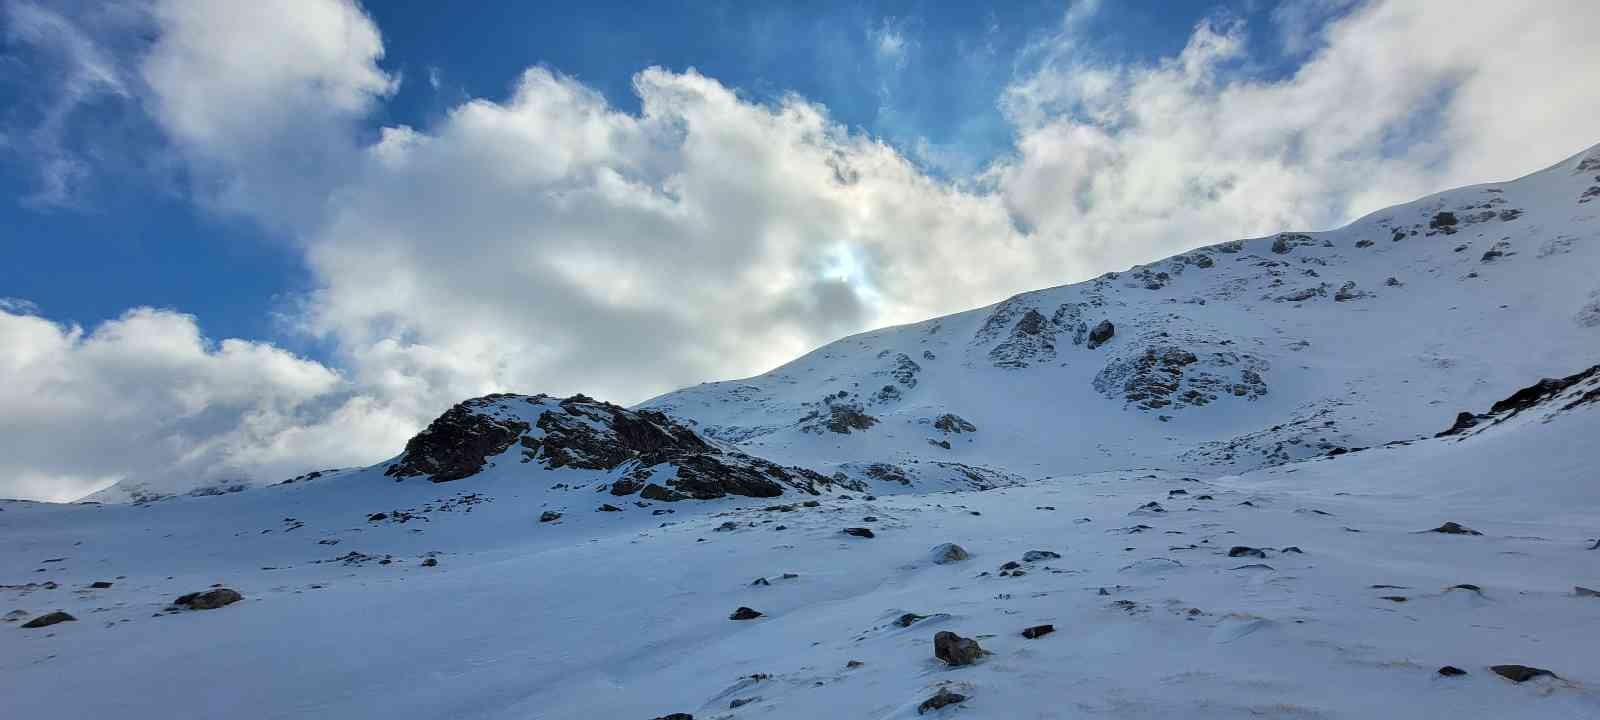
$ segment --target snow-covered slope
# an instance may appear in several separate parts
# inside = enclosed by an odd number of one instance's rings
[[[492,395],[452,407],[393,458],[369,467],[313,473],[268,488],[211,488],[194,496],[64,505],[0,500],[0,718],[506,718],[915,718],[1278,718],[1471,717],[1600,718],[1594,638],[1600,635],[1600,450],[1600,201],[1600,148],[1520,181],[1455,190],[1375,214],[1339,230],[1227,243],[1083,284],[1026,294],[989,308],[844,339],[759,378],[686,389],[629,409],[582,397]],[[971,666],[935,660],[936,632],[972,637],[986,652]],[[220,586],[243,598],[213,610],[178,598]],[[919,713],[941,689],[963,699]]]
[[[1432,432],[1464,408],[1483,406],[1532,377],[1565,374],[1600,357],[1600,201],[1600,152],[1592,150],[1520,180],[1456,189],[1369,215],[1341,229],[1222,243],[1084,283],[1027,293],[986,308],[842,339],[757,378],[689,387],[643,404],[692,421],[701,432],[782,462],[805,462],[820,470],[830,464],[946,460],[1033,476],[1142,465],[1206,471],[1243,470]],[[976,431],[957,432],[938,426],[945,415],[955,415]],[[1115,333],[1099,344],[1091,335],[1105,321]]]

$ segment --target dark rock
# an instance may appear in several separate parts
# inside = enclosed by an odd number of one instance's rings
[[[1299,547],[1295,546],[1288,546],[1281,549],[1280,552],[1286,554],[1303,554],[1303,551]]]
[[[215,588],[207,591],[191,593],[178,597],[173,604],[195,610],[206,610],[220,608],[244,599],[238,591],[227,588]]]
[[[1446,430],[1436,434],[1435,437],[1444,437],[1458,434],[1478,425],[1478,417],[1472,413],[1463,411],[1458,414],[1453,425]]]
[[[40,628],[49,626],[63,622],[76,621],[75,617],[63,611],[57,610],[34,618],[23,624],[19,627],[26,628]]]
[[[1040,550],[1029,550],[1022,557],[1022,562],[1035,562],[1050,559],[1058,559],[1062,556],[1054,551]]]
[[[437,558],[425,558],[421,563],[421,567],[436,567],[438,564]]]
[[[673,502],[684,499],[688,496],[653,483],[649,483],[644,486],[640,492],[640,496],[642,499],[666,502]]]
[[[963,547],[953,543],[945,543],[932,548],[930,555],[935,564],[945,564],[967,560],[971,556]]]
[[[738,621],[755,619],[763,616],[763,613],[748,607],[741,606],[734,611],[729,617],[729,619]]]
[[[1404,596],[1383,596],[1379,599],[1382,599],[1394,602],[1401,603],[1407,602],[1409,600]]]
[[[978,430],[975,425],[955,414],[946,413],[936,418],[933,424],[934,428],[947,433],[955,433],[974,432]]]
[[[1549,670],[1521,665],[1513,664],[1491,666],[1490,670],[1515,682],[1520,683],[1542,676],[1548,676],[1559,679],[1559,677]]]
[[[112,587],[113,583],[109,581],[95,581],[88,586],[92,589],[106,589]]]
[[[894,621],[894,625],[904,628],[908,627],[920,620],[928,616],[912,613],[904,613]]]
[[[1454,590],[1458,589],[1481,593],[1482,591],[1481,587],[1474,584],[1457,584],[1447,589],[1450,590]]]
[[[736,698],[729,702],[729,709],[735,709],[750,703],[760,700],[760,697],[751,697],[749,698]]]
[[[687,713],[673,713],[657,717],[652,720],[694,720],[694,716]]]
[[[940,688],[935,695],[923,701],[918,707],[918,715],[924,714],[930,711],[938,710],[950,705],[963,702],[967,699],[965,695],[952,692],[946,688]]]
[[[974,639],[962,637],[953,632],[947,631],[939,631],[934,637],[934,653],[937,658],[953,666],[963,666],[975,663],[985,652]]]
[[[387,468],[385,475],[401,478],[428,474],[437,483],[469,477],[480,471],[489,458],[509,448],[530,427],[527,423],[490,417],[475,411],[487,398],[480,398],[461,403],[448,410],[420,433],[407,442],[404,453],[399,461]]]
[[[1016,561],[1009,561],[1000,566],[1000,570],[1005,571],[1013,570],[1021,567],[1020,563]]]
[[[1266,554],[1263,550],[1246,546],[1233,546],[1228,553],[1228,557],[1246,557],[1265,558]]]
[[[1094,349],[1110,340],[1115,335],[1115,326],[1108,320],[1103,320],[1089,331],[1087,346],[1088,349]]]
[[[1447,666],[1440,667],[1437,672],[1440,676],[1450,677],[1466,675],[1467,672],[1457,667],[1445,665]]]
[[[1600,598],[1600,591],[1582,586],[1574,586],[1574,594],[1578,597],[1591,597]]]
[[[558,521],[562,517],[562,513],[555,511],[545,511],[539,516],[539,521],[543,523]]]
[[[1054,632],[1056,628],[1051,624],[1043,624],[1027,628],[1021,633],[1024,638],[1031,639],[1035,639]]]
[[[618,512],[622,510],[622,508],[606,503],[598,507],[596,511],[603,512]]]
[[[1483,534],[1481,532],[1467,528],[1453,521],[1443,523],[1442,525],[1429,531],[1444,534],[1473,535],[1475,536]]]
[[[862,527],[853,527],[842,530],[845,534],[857,537],[866,538],[874,538],[875,534],[871,529]]]
[[[857,668],[862,666],[865,664],[863,661],[855,660],[851,660],[846,663],[846,668],[851,669]]]
[[[382,512],[378,512],[369,515],[367,519],[370,522],[378,522],[387,519],[388,515]]]
[[[770,586],[770,582],[764,577],[758,577],[750,584],[753,586]]]
[[[1443,231],[1447,233],[1454,233],[1454,227],[1460,222],[1453,212],[1438,212],[1431,219],[1429,225],[1430,229]]]

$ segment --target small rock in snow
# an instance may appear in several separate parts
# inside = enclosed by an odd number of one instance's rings
[[[1233,546],[1228,553],[1228,557],[1246,557],[1265,558],[1266,554],[1263,550],[1246,546]]]
[[[597,508],[597,511],[604,512],[617,512],[621,511],[621,508],[612,505],[608,503],[607,504],[603,504]]]
[[[849,669],[859,668],[865,664],[863,661],[857,660],[851,660],[846,663],[846,668]]]
[[[866,538],[874,538],[875,534],[871,529],[862,527],[853,527],[842,530],[845,534],[857,537]]]
[[[206,610],[220,608],[243,599],[242,595],[236,591],[228,588],[216,588],[207,591],[191,593],[181,596],[174,601],[174,605],[182,606],[194,610]]]
[[[554,511],[545,511],[540,516],[539,521],[542,523],[552,522],[558,520],[562,517],[562,513]],[[656,515],[660,513],[652,513]]]
[[[930,552],[931,559],[936,564],[945,564],[967,560],[970,556],[964,548],[954,543],[944,543],[933,548]]]
[[[435,567],[438,565],[438,561],[434,558],[425,558],[421,563],[421,567]]]
[[[750,584],[753,586],[770,586],[770,582],[764,577],[758,577]]]
[[[1579,597],[1595,597],[1600,598],[1600,591],[1580,586],[1574,586],[1574,594]]]
[[[1457,667],[1447,665],[1439,668],[1437,672],[1440,676],[1451,677],[1465,675],[1468,673],[1467,672]]]
[[[1021,633],[1024,638],[1031,639],[1035,639],[1054,632],[1056,628],[1051,624],[1044,624],[1027,628]]]
[[[930,711],[938,710],[949,705],[960,703],[967,699],[965,695],[952,692],[945,688],[940,688],[935,695],[923,701],[918,707],[918,715],[924,714]]]
[[[976,641],[970,638],[964,638],[951,631],[940,631],[934,637],[934,653],[937,658],[953,666],[963,666],[975,663],[985,652]]]
[[[95,581],[88,586],[92,589],[106,589],[112,587],[113,583],[109,581]]]
[[[1552,672],[1545,669],[1514,664],[1490,666],[1492,671],[1515,682],[1520,683],[1542,676],[1559,677]]]
[[[903,628],[908,627],[918,621],[926,618],[928,616],[912,613],[904,613],[893,624]]]
[[[729,617],[730,620],[751,620],[757,618],[762,617],[763,613],[748,607],[741,606],[734,611]]]
[[[1029,550],[1022,557],[1022,562],[1035,562],[1050,559],[1058,559],[1062,556],[1056,552],[1045,550]]]
[[[75,617],[63,611],[57,610],[34,618],[21,625],[22,628],[40,628],[49,626],[63,622],[76,621]]]
[[[1467,528],[1454,521],[1442,523],[1442,525],[1429,531],[1432,532],[1446,534],[1471,535],[1482,535],[1481,532]]]
[[[729,709],[735,709],[747,704],[754,702],[759,701],[761,697],[751,697],[747,698],[736,698],[731,701],[729,705]]]
[[[694,720],[694,716],[687,713],[673,713],[657,717],[652,720]]]

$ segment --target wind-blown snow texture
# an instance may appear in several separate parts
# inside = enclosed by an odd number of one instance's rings
[[[1454,190],[1374,214],[1338,230],[1228,242],[1082,284],[1025,294],[988,308],[843,339],[760,377],[681,390],[628,410],[584,398],[502,395],[463,402],[384,464],[308,475],[275,487],[119,504],[0,503],[0,692],[7,717],[653,718],[684,712],[699,718],[910,718],[942,687],[966,697],[926,716],[1175,718],[1600,717],[1600,597],[1579,588],[1600,588],[1600,489],[1595,480],[1600,415],[1600,202],[1600,150],[1520,180]],[[933,658],[933,634],[948,630],[977,640],[988,653],[972,666],[948,667]],[[175,598],[216,584],[242,592],[244,600],[213,610],[168,609]],[[1510,663],[1553,672],[1518,684],[1489,669]],[[26,630],[20,624],[57,609],[77,620]],[[954,542],[971,557],[947,563],[934,546]],[[1056,632],[1027,640],[1021,630],[1048,622]],[[1451,521],[1479,534],[1428,532]],[[741,606],[760,617],[728,619]]]

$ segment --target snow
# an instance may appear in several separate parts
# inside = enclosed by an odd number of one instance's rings
[[[995,307],[844,339],[760,377],[687,389],[649,402],[743,452],[865,481],[873,496],[835,484],[822,494],[653,503],[602,492],[620,471],[545,469],[514,444],[474,476],[448,483],[384,476],[388,462],[236,493],[131,504],[51,504],[0,500],[0,612],[66,610],[78,620],[35,630],[0,624],[0,716],[23,718],[652,718],[680,711],[701,718],[910,718],[942,686],[968,698],[923,717],[1308,718],[1439,717],[1600,718],[1600,601],[1573,590],[1600,585],[1600,495],[1593,472],[1600,403],[1524,412],[1457,436],[1433,438],[1463,410],[1479,413],[1518,388],[1594,365],[1600,341],[1583,312],[1599,289],[1600,203],[1576,202],[1592,181],[1580,157],[1518,181],[1451,191],[1379,213],[1274,254],[1274,237],[1244,242],[1237,254],[1203,249],[1214,265],[1156,263],[1150,273],[1031,293]],[[1146,409],[1094,386],[1107,364],[1168,340],[1190,351],[1206,373],[1238,373],[1219,352],[1258,359],[1267,393]],[[841,389],[880,423],[844,434],[815,429],[805,418]],[[1522,214],[1427,236],[1430,218],[1497,197]],[[933,659],[932,636],[943,629],[976,639],[990,653],[974,666],[950,668]],[[1071,301],[1089,327],[1110,318],[1117,335],[1092,351],[1050,318]],[[216,610],[165,612],[174,597],[216,584],[241,591],[245,600]],[[1032,308],[1051,323],[1050,351],[1032,334],[1003,353],[1004,368],[992,356]],[[487,403],[483,411],[530,423],[557,402]],[[1557,674],[1516,684],[1488,670],[1512,662]],[[947,411],[974,423],[976,432],[940,432],[932,422]],[[1293,304],[1269,299],[1326,281],[1326,294]],[[932,548],[953,541],[972,557],[936,564]],[[912,483],[868,476],[872,463],[894,463]],[[1477,536],[1425,532],[1450,520],[1483,533]],[[1350,279],[1369,296],[1340,302],[1333,295]],[[983,491],[954,462],[990,473]],[[1265,558],[1228,556],[1233,545],[1263,549]],[[1029,640],[1020,631],[1046,622],[1057,631]],[[728,619],[742,605],[764,613],[754,621]],[[1513,254],[1481,260],[1505,236]],[[897,387],[898,399],[870,400],[885,384]],[[894,621],[909,612],[929,616],[903,628]],[[1444,664],[1467,670],[1462,678],[1437,675]],[[1328,457],[1321,444],[1362,450]],[[1062,555],[1022,562],[1033,549]],[[1420,230],[1391,241],[1394,226]],[[841,531],[869,526],[871,540]]]

